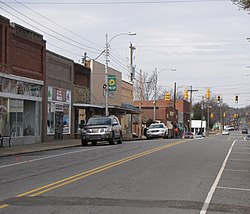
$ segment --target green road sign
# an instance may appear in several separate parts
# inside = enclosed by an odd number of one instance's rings
[[[116,91],[116,76],[114,75],[109,75],[108,78],[108,90],[111,91]]]

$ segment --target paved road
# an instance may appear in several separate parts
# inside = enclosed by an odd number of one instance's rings
[[[250,213],[250,141],[243,141],[243,135],[236,131],[227,136],[214,136],[204,139],[182,140],[184,139],[168,140],[132,141],[117,145],[102,144],[98,146],[78,147],[60,150],[42,152],[10,157],[0,158],[0,213],[23,213],[27,214],[54,213],[108,213],[141,213],[145,214],[172,213],[181,213],[185,214],[194,213],[207,214],[224,213]]]

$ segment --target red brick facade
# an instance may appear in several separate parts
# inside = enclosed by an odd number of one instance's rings
[[[46,42],[43,38],[43,36],[39,34],[14,23],[10,23],[10,21],[4,17],[0,16],[0,32],[1,36],[0,47],[0,64],[1,62],[0,72],[17,75],[20,76],[44,81],[45,66],[46,46]]]
[[[174,123],[178,122],[177,119],[178,111],[174,111],[173,103],[163,100],[157,100],[156,103],[155,119],[158,120],[159,120],[166,124],[166,121],[170,121]],[[145,118],[149,119],[153,119],[154,111],[154,104],[152,100],[148,100],[150,101],[142,101],[141,104],[142,116]],[[134,101],[133,104],[134,106],[139,107],[140,103],[140,101]]]

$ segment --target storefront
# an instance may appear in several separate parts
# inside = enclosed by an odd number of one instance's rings
[[[43,81],[26,78],[18,76],[0,73],[0,134],[6,136],[11,136],[13,145],[17,145],[33,143],[41,142],[41,113],[42,95],[42,91]]]
[[[65,134],[66,135],[70,135],[71,129],[71,91],[69,90],[59,88],[50,86],[48,88],[48,93],[47,114],[47,135],[49,136],[53,136],[54,139],[63,139]]]

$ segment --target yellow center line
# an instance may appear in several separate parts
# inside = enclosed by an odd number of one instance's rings
[[[123,164],[132,160],[137,159],[139,158],[155,152],[165,149],[178,145],[187,141],[186,139],[185,141],[181,141],[162,146],[145,151],[116,161],[100,166],[95,168],[66,178],[40,187],[23,193],[16,196],[17,197],[27,196],[32,197],[43,194],[44,193],[52,190],[66,185],[79,180],[90,176],[101,172],[119,165]],[[2,209],[9,206],[8,204],[3,204],[5,205],[0,205],[0,209]]]
[[[0,205],[0,209],[3,209],[11,205],[7,204],[2,204],[4,205]]]

